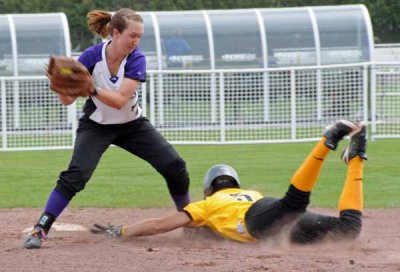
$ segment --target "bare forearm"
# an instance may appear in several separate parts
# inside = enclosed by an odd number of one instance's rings
[[[59,101],[64,105],[67,106],[73,103],[76,99],[76,97],[74,97],[58,94]]]
[[[192,220],[183,212],[177,212],[177,213],[161,218],[156,218],[144,220],[132,225],[123,226],[123,236],[128,237],[148,236],[153,235],[159,234],[171,231],[178,228],[188,225]]]
[[[134,80],[129,78],[125,78],[122,83],[118,90],[108,90],[101,87],[96,87],[97,93],[96,98],[105,104],[111,107],[116,109],[120,109],[125,106],[132,97],[138,88],[140,84],[139,80]]]
[[[150,219],[139,222],[133,225],[123,226],[124,229],[123,236],[128,237],[150,236],[167,232],[173,230],[173,229],[163,227],[160,223],[160,219],[156,218],[154,219]]]
[[[111,107],[116,109],[120,109],[129,101],[130,97],[126,95],[124,95],[119,92],[111,91],[103,89],[99,89],[98,93],[96,97],[98,99],[105,104]]]

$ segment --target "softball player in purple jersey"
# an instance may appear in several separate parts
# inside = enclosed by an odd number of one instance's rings
[[[131,9],[121,9],[112,16],[109,12],[96,10],[88,13],[88,24],[91,31],[104,37],[111,36],[112,40],[87,48],[78,60],[85,65],[91,74],[96,87],[92,96],[87,99],[83,109],[84,115],[80,119],[73,155],[67,170],[61,172],[56,185],[50,195],[44,210],[33,230],[24,244],[24,248],[40,248],[42,243],[53,223],[76,194],[83,189],[93,173],[102,155],[107,149],[112,144],[120,147],[150,163],[165,179],[170,193],[178,210],[182,210],[190,201],[188,192],[189,180],[185,162],[175,150],[142,114],[142,110],[138,103],[138,89],[140,82],[144,82],[146,78],[146,59],[138,46],[144,30],[142,17]],[[74,102],[77,97],[72,97],[59,95],[59,99],[65,106]]]

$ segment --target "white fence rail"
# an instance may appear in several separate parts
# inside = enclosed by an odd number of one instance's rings
[[[338,118],[348,118],[354,120],[371,121],[371,139],[396,137],[400,137],[400,64],[361,63],[352,65],[336,65],[316,67],[301,67],[260,69],[179,71],[148,71],[148,82],[142,85],[140,92],[140,102],[146,115],[156,127],[170,142],[178,144],[223,144],[293,142],[316,140],[320,136],[323,126]],[[62,106],[55,95],[48,90],[48,79],[44,77],[0,77],[0,115],[1,141],[0,150],[26,150],[71,148],[74,141],[78,118],[82,115],[83,99],[68,107]]]
[[[376,63],[371,66],[371,136],[372,140],[379,138],[400,138],[400,63]]]

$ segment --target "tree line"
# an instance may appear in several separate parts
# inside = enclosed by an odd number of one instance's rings
[[[211,0],[46,0],[0,0],[0,8],[2,14],[19,13],[33,13],[62,12],[66,14],[69,24],[71,36],[72,48],[78,51],[85,48],[93,43],[93,36],[89,31],[86,24],[86,14],[90,11],[96,9],[115,11],[120,8],[127,7],[139,11],[163,11],[186,10],[198,10],[252,8],[268,8],[329,5],[363,4],[368,8],[371,18],[374,30],[375,39],[377,43],[400,43],[400,1],[396,0],[290,0]]]

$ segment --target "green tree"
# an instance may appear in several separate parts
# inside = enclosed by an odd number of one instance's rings
[[[400,1],[394,0],[245,0],[221,0],[217,1],[213,0],[138,0],[134,1],[130,0],[47,0],[0,0],[0,9],[3,14],[12,13],[33,13],[56,12],[62,12],[66,14],[68,19],[71,35],[72,47],[81,50],[93,43],[93,35],[89,32],[86,22],[86,14],[90,11],[96,9],[101,9],[111,11],[115,11],[123,7],[128,7],[140,11],[194,10],[205,9],[225,9],[248,8],[266,8],[327,5],[360,4],[366,5],[369,11],[373,25],[375,36],[377,36],[380,42],[400,42]]]
[[[379,42],[400,42],[400,2],[395,0],[376,0],[374,1],[364,1],[364,4],[368,7],[373,25],[375,36],[379,38]]]

